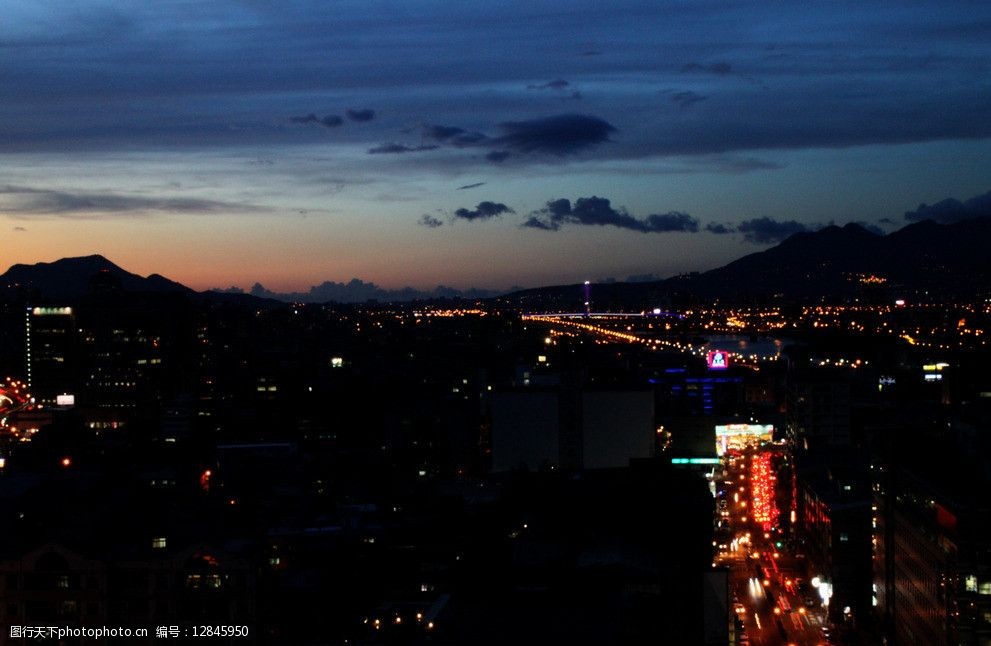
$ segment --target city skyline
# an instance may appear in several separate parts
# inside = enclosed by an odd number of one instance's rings
[[[358,278],[388,288],[507,288],[711,269],[772,244],[795,231],[854,221],[888,232],[927,216],[941,221],[991,214],[989,69],[991,10],[980,3],[901,3],[880,8],[841,3],[813,9],[780,3],[621,3],[603,7],[591,3],[461,4],[455,14],[444,3],[350,4],[223,2],[202,6],[180,3],[12,3],[0,34],[6,64],[0,72],[0,209],[7,221],[7,266],[98,253],[143,276],[155,271],[197,289],[260,284],[275,291],[305,291],[314,284]]]

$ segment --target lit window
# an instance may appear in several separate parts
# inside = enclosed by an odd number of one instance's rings
[[[842,542],[848,542],[849,540],[849,535],[846,533],[840,533],[839,537],[839,541]]]
[[[152,549],[166,549],[167,541],[165,537],[156,537],[152,539]]]
[[[975,575],[970,575],[965,578],[965,588],[967,592],[977,592],[977,579]]]
[[[978,593],[982,595],[991,595],[991,581],[980,582]]]

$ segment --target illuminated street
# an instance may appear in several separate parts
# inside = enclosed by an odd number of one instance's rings
[[[789,554],[784,528],[777,526],[780,519],[788,520],[789,514],[780,512],[785,507],[780,497],[772,467],[781,455],[781,449],[762,442],[762,446],[730,451],[724,455],[722,476],[716,471],[718,528],[717,563],[729,567],[730,585],[735,613],[742,623],[745,637],[739,643],[769,646],[783,644],[814,646],[831,643],[820,598],[809,593],[809,582],[805,581],[804,562]]]
[[[25,407],[31,403],[30,395],[27,391],[27,387],[22,383],[9,377],[4,381],[0,383],[0,417],[4,417],[9,413]]]

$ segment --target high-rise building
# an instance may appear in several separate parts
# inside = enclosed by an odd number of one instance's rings
[[[838,451],[824,460],[822,456],[799,456],[797,462],[799,545],[806,557],[809,577],[815,588],[814,594],[827,607],[830,618],[839,625],[854,629],[870,617],[871,609],[871,498],[867,483],[866,465],[858,465],[856,456]]]
[[[655,450],[655,421],[653,393],[645,390],[585,390],[563,387],[559,389],[522,390],[497,393],[493,398],[492,413],[493,470],[497,472],[523,468],[537,470],[561,467],[567,469],[592,469],[626,467],[631,460],[653,457]]]
[[[26,381],[37,402],[54,404],[59,395],[75,393],[78,386],[77,338],[74,313],[72,307],[27,307],[25,314],[25,359]]]
[[[841,447],[850,445],[851,423],[851,385],[846,375],[821,372],[805,372],[791,376],[787,396],[787,431],[791,438],[801,446],[822,446]]]
[[[945,472],[935,477],[920,470],[895,467],[879,471],[874,494],[874,587],[876,608],[889,643],[938,645],[991,643],[991,542],[988,538],[988,511],[983,487],[976,481],[950,491]]]

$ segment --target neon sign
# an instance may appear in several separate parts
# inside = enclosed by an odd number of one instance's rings
[[[729,352],[722,350],[712,350],[707,355],[707,365],[710,370],[722,370],[727,368],[729,364]]]

